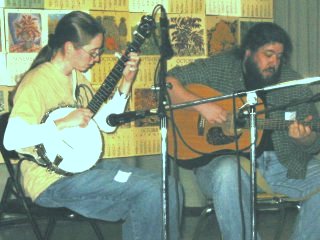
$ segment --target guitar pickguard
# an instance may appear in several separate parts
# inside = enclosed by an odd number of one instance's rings
[[[239,139],[241,137],[241,133],[235,136],[236,135],[229,136],[225,135],[221,127],[213,127],[208,130],[206,137],[208,143],[214,145],[223,145],[232,143]]]

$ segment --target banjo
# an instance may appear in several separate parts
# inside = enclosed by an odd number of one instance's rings
[[[85,171],[94,166],[98,160],[102,152],[103,144],[101,133],[95,121],[91,119],[86,128],[76,127],[66,128],[60,131],[59,132],[59,137],[54,139],[50,138],[43,143],[35,146],[35,149],[38,155],[35,160],[39,165],[47,167],[50,170],[63,175],[71,175]],[[123,71],[125,67],[125,63],[129,60],[128,55],[131,52],[137,52],[147,37],[150,37],[152,31],[155,27],[154,19],[150,16],[143,16],[139,25],[134,33],[134,39],[129,45],[125,52],[119,59],[100,87],[89,102],[87,107],[95,115],[104,102],[112,93],[117,84],[121,78]],[[67,106],[65,107],[59,107],[45,114],[41,121],[41,123],[48,121],[53,121],[65,116],[76,109],[74,107]]]

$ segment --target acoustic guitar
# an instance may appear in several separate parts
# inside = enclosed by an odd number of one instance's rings
[[[246,96],[234,99],[227,99],[214,102],[229,112],[227,121],[222,124],[210,124],[196,111],[188,109],[179,109],[173,111],[173,121],[169,121],[168,132],[168,155],[182,161],[197,161],[199,162],[190,166],[199,166],[208,161],[206,157],[212,158],[212,156],[224,155],[230,153],[234,153],[238,149],[240,153],[247,155],[250,151],[250,146],[251,140],[250,135],[249,116],[240,119],[240,113],[246,111],[247,107],[242,108],[246,103]],[[264,109],[264,105],[261,99],[258,99],[258,104],[256,107],[256,111],[262,114],[257,114],[257,122],[256,147],[260,144],[263,136],[264,130],[286,130],[293,121],[265,119]],[[189,84],[186,89],[198,96],[204,98],[223,96],[220,92],[209,87],[199,84]],[[236,142],[239,144],[237,149]],[[235,119],[233,112],[236,114]],[[234,123],[234,118],[236,123]]]

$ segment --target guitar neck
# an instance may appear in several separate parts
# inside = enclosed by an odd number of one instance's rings
[[[263,119],[258,119],[257,122],[257,127],[258,129],[273,130],[284,130],[288,129],[289,125],[293,123],[295,121],[289,120],[281,120]],[[318,122],[306,121],[300,121],[300,123],[306,126],[310,126],[314,131],[319,131],[320,127],[319,123]]]
[[[112,93],[122,76],[123,71],[125,67],[125,63],[129,60],[128,56],[130,52],[139,52],[140,47],[144,43],[145,39],[151,35],[151,32],[155,27],[154,19],[150,16],[143,16],[139,25],[137,29],[134,33],[134,39],[129,45],[125,52],[121,57],[108,75],[105,79],[102,84],[88,104],[88,108],[92,111],[94,115],[96,114],[104,102]]]

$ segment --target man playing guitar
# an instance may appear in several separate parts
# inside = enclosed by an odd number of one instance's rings
[[[320,162],[314,155],[320,151],[320,137],[310,126],[300,123],[305,120],[319,121],[319,117],[315,106],[312,102],[291,106],[290,103],[297,99],[306,99],[313,95],[311,90],[304,85],[270,91],[258,96],[264,101],[266,108],[275,108],[280,105],[288,105],[285,109],[278,109],[267,113],[267,119],[291,120],[291,124],[285,129],[269,131],[264,142],[267,143],[262,154],[257,159],[258,168],[274,192],[288,195],[293,198],[305,198],[302,204],[291,239],[302,240],[319,239],[320,211],[319,203],[320,199]],[[300,75],[289,67],[289,58],[292,48],[291,40],[285,31],[275,23],[258,23],[249,30],[242,41],[240,48],[212,56],[206,59],[200,59],[186,66],[177,67],[168,73],[167,81],[172,84],[172,88],[168,89],[172,103],[179,103],[193,101],[205,96],[204,87],[197,91],[194,87],[190,88],[190,84],[201,84],[216,90],[222,94],[230,94],[242,90],[254,90],[278,83],[292,80],[301,79]],[[201,154],[203,145],[209,146],[203,157],[210,158],[200,166],[195,166],[194,171],[200,186],[204,194],[213,201],[215,211],[223,239],[232,240],[251,239],[250,210],[250,175],[240,167],[235,152],[218,156],[210,152],[210,144],[214,150],[214,141],[207,135],[204,127],[204,144],[200,144],[195,155],[197,160]],[[232,108],[228,110],[224,105],[217,102],[212,102],[191,107],[184,112],[184,120],[188,121],[188,111],[200,115],[209,125],[220,127],[229,121]],[[232,133],[221,138],[221,143],[227,142],[235,144],[242,133],[236,134]],[[197,126],[194,135],[199,137],[203,132],[198,122],[192,122]],[[188,139],[178,140],[181,144],[185,144],[184,149],[188,148]],[[181,152],[177,148],[178,155],[182,154],[183,160],[188,160]],[[177,128],[182,129],[183,125],[176,124]],[[181,136],[177,133],[178,137],[183,138],[183,130]],[[190,155],[193,150],[189,148]]]

